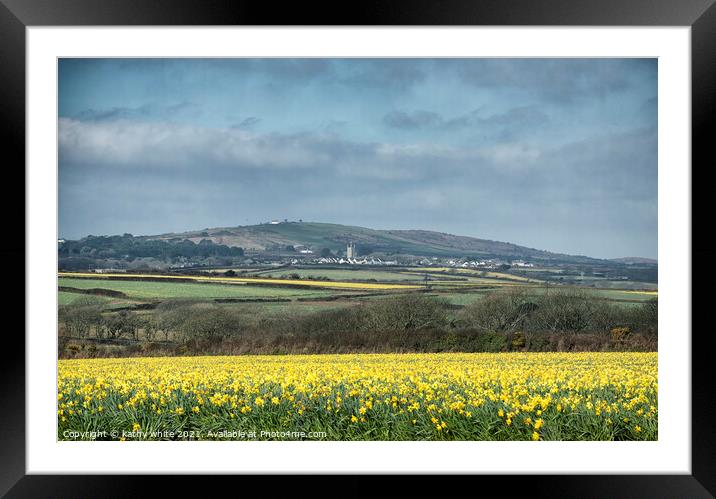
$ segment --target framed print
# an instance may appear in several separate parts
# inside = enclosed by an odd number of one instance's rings
[[[92,475],[174,475],[180,487],[191,474],[467,474],[498,481],[503,473],[547,497],[565,489],[577,495],[709,497],[715,489],[708,336],[693,321],[708,296],[694,288],[692,270],[712,258],[712,247],[691,227],[707,209],[693,189],[702,187],[713,111],[715,8],[707,1],[668,6],[543,2],[537,11],[533,5],[449,2],[437,10],[426,5],[359,10],[351,21],[297,16],[210,4],[128,10],[119,3],[88,4],[3,1],[1,58],[6,79],[3,106],[13,164],[25,164],[25,341],[9,349],[4,369],[3,486],[9,497],[92,494],[106,487],[117,496],[137,494],[137,478]],[[15,244],[6,252],[11,273],[22,256]]]

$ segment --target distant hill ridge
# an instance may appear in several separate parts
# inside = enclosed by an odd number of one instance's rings
[[[521,246],[515,244],[425,230],[378,230],[354,226],[313,222],[281,222],[244,226],[209,228],[201,230],[156,235],[143,237],[147,239],[158,239],[167,241],[188,239],[197,243],[206,238],[218,244],[243,248],[247,250],[263,251],[290,246],[310,248],[317,254],[323,248],[328,248],[332,251],[345,251],[347,243],[352,242],[357,245],[359,253],[364,254],[368,252],[435,257],[461,257],[517,259],[574,263],[605,263],[606,261],[585,256],[560,254]]]
[[[621,258],[615,258],[610,260],[610,261],[629,265],[642,264],[656,265],[659,261],[656,259],[640,257],[623,257]]]

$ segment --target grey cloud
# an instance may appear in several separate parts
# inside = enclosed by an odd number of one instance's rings
[[[248,117],[244,119],[240,122],[230,127],[233,129],[249,130],[254,128],[261,122],[260,118],[255,117],[251,116],[253,117]]]
[[[414,111],[410,113],[402,111],[392,111],[384,116],[383,121],[386,125],[392,128],[405,129],[410,130],[434,127],[442,125],[445,121],[438,113],[426,111]]]
[[[425,80],[427,73],[426,68],[422,67],[428,62],[411,59],[360,59],[353,61],[350,70],[336,77],[337,82],[346,85],[364,88],[369,87],[377,88],[383,91],[406,91],[415,85]]]
[[[354,142],[329,133],[260,134],[240,129],[215,129],[165,123],[103,122],[82,122],[61,118],[59,126],[59,160],[69,165],[116,170],[154,169],[190,172],[215,177],[242,175],[290,175],[297,171],[309,172],[312,177],[369,179],[399,182],[427,181],[440,176],[507,182],[560,196],[568,195],[631,196],[646,198],[652,193],[656,177],[656,130],[647,129],[603,136],[553,148],[517,141],[468,148],[441,146],[430,143],[397,144]],[[493,119],[499,121],[510,118],[501,116]],[[578,185],[577,191],[565,186]]]
[[[320,133],[325,134],[329,136],[337,136],[345,132],[349,125],[349,122],[344,120],[328,120],[319,124],[317,128]]]
[[[517,126],[538,126],[542,125],[549,120],[546,114],[534,106],[523,106],[510,109],[504,113],[494,114],[483,119],[478,118],[480,123],[486,125],[496,125],[508,127]]]
[[[639,109],[640,114],[650,123],[656,123],[658,119],[658,99],[656,96],[645,100],[641,105]]]
[[[559,204],[584,214],[579,204],[589,203],[602,209],[609,207],[624,207],[625,203],[646,203],[654,209],[657,197],[657,135],[655,129],[647,128],[603,135],[547,149],[532,148],[518,143],[492,147],[492,163],[499,183],[509,182],[513,188],[521,193],[519,197],[521,201]]]
[[[420,178],[439,163],[448,166],[460,158],[462,153],[458,150],[433,145],[415,144],[403,145],[351,142],[330,133],[260,134],[240,129],[219,129],[195,127],[173,123],[132,122],[128,121],[84,122],[64,118],[59,120],[59,155],[61,161],[70,164],[109,169],[181,169],[221,171],[278,170],[306,169],[348,176],[394,179]]]
[[[459,75],[465,83],[478,87],[491,88],[518,88],[555,102],[570,102],[579,97],[603,97],[609,94],[622,91],[628,88],[630,84],[629,78],[633,70],[628,69],[629,59],[523,59],[519,60],[509,59],[476,59],[472,63],[461,66],[458,70]]]
[[[482,128],[486,129],[498,127],[509,132],[510,136],[523,129],[536,126],[542,126],[549,121],[549,117],[536,106],[523,106],[510,109],[502,113],[497,113],[484,116],[480,109],[447,119],[438,113],[422,110],[409,112],[397,110],[387,113],[383,118],[383,123],[390,128],[406,130],[420,130],[425,129],[449,131],[471,128]]]
[[[552,159],[559,165],[559,173],[565,184],[580,186],[577,191],[607,200],[611,198],[656,201],[657,197],[658,141],[656,128],[645,128],[600,136],[566,145],[554,151]]]
[[[280,59],[249,59],[248,64],[251,70],[254,70],[275,76],[283,79],[288,78],[302,80],[314,78],[323,75],[332,73],[333,67],[330,60],[314,58],[302,58],[286,59],[282,58]]]
[[[115,107],[108,109],[86,109],[76,114],[73,118],[80,121],[100,121],[123,120],[147,120],[151,119],[160,120],[164,120],[189,115],[196,116],[199,112],[199,107],[195,104],[188,102],[182,102],[176,104],[165,106],[154,104],[146,104],[136,107]]]
[[[499,131],[502,138],[514,137],[521,131],[534,127],[543,126],[549,122],[549,117],[536,106],[523,106],[510,109],[504,112],[483,116],[481,111],[477,110],[446,120],[442,124],[442,128],[449,130],[454,130],[468,128],[475,128],[484,130]]]
[[[119,59],[114,62],[123,70],[136,72],[141,74],[151,70],[160,70],[166,74],[177,75],[181,73],[224,72],[263,73],[287,79],[294,79],[299,80],[311,78],[330,72],[332,67],[331,60],[315,58],[209,58],[205,59],[168,58],[157,59],[149,58],[134,58],[130,59]],[[80,67],[85,66],[91,66],[99,60],[87,59],[80,60],[64,59],[63,64]]]
[[[214,129],[171,123],[138,122],[121,120],[108,122],[84,122],[67,119],[59,119],[59,152],[61,158],[73,163],[130,168],[147,166],[163,168],[183,167],[187,168],[230,167],[255,168],[302,168],[314,166],[314,161],[320,160],[320,140],[308,140],[300,135],[258,135],[242,129]]]

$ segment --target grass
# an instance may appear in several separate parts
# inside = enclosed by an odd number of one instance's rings
[[[481,291],[483,292],[475,291],[477,292],[463,293],[436,293],[435,296],[442,299],[446,300],[449,304],[454,305],[460,305],[464,306],[475,302],[485,297],[490,291]]]
[[[112,297],[97,295],[78,293],[67,291],[58,291],[58,305],[62,306],[69,305],[98,305],[109,311],[116,308],[122,308],[143,302],[141,300]]]
[[[604,288],[619,290],[648,291],[658,291],[658,284],[653,282],[645,282],[626,280],[606,280],[595,283],[600,289],[606,289]]]
[[[631,302],[642,302],[647,301],[658,296],[653,292],[644,292],[617,290],[611,290],[591,289],[587,288],[586,291],[592,293],[598,297],[613,301],[624,301],[626,305],[631,305]],[[448,291],[444,292],[440,292],[440,288],[436,288],[436,296],[446,299],[450,304],[459,305],[466,305],[474,302],[482,298],[494,290],[481,290],[476,289],[469,292],[456,293]],[[529,288],[528,294],[533,295],[537,295],[545,293],[549,290],[564,289],[552,287],[551,288],[534,286]]]
[[[113,298],[101,296],[95,296],[69,292],[60,291],[58,294],[58,305],[87,304],[99,304],[104,305],[114,300]]]
[[[502,272],[497,272],[477,269],[445,267],[425,267],[414,269],[419,272],[430,272],[442,274],[449,274],[459,276],[472,276],[504,280],[536,283],[543,282],[536,279]]]
[[[230,277],[194,276],[132,274],[128,273],[112,274],[101,274],[107,278],[135,279],[145,282],[151,282],[146,279],[160,279],[170,281],[182,281],[191,280],[199,282],[205,282],[231,284],[259,284],[281,286],[297,286],[302,287],[359,290],[387,290],[392,289],[401,290],[415,289],[419,286],[414,285],[371,283],[328,281],[318,281],[281,279]],[[82,278],[90,278],[97,279],[99,275],[90,273],[72,273],[60,272],[59,277]]]
[[[570,289],[580,289],[593,294],[597,297],[615,301],[647,301],[658,296],[657,292],[649,291],[638,291],[624,290],[608,289],[580,288],[569,286],[532,286],[527,293],[536,295],[558,290]]]
[[[437,278],[428,282],[432,285],[449,286],[462,287],[494,287],[525,286],[529,284],[527,283],[512,281],[500,280],[474,277],[470,277],[466,279],[468,280],[460,281],[442,280]]]
[[[645,291],[609,289],[595,289],[591,291],[599,296],[614,300],[631,300],[646,301],[658,297],[658,292],[654,291]]]
[[[136,299],[165,299],[176,298],[199,299],[230,298],[274,298],[315,297],[326,297],[335,294],[329,291],[282,288],[244,285],[220,284],[214,285],[200,283],[174,282],[163,282],[139,280],[118,280],[60,277],[59,282],[60,286],[65,286],[84,289],[96,288],[109,289],[125,293],[128,297]]]
[[[142,280],[148,276],[140,274],[116,274],[116,276],[135,278],[137,280],[115,280],[102,278],[95,274],[60,274],[59,285],[83,289],[96,288],[115,290],[125,293],[128,299],[91,296],[97,303],[109,307],[125,305],[133,300],[180,299],[204,299],[209,300],[226,298],[247,299],[262,299],[279,298],[283,299],[310,298],[326,298],[342,294],[341,290],[359,292],[363,291],[410,292],[422,288],[423,274],[400,271],[329,269],[281,269],[270,274],[278,277],[297,272],[303,279],[244,278],[181,276],[150,276],[154,279],[160,278],[168,281]],[[470,269],[457,269],[462,277],[467,277],[466,281],[453,281],[441,280],[439,275],[433,274],[429,283],[433,292],[455,305],[466,305],[480,299],[494,287],[530,286],[530,294],[540,294],[552,289],[561,289],[562,286],[543,287],[531,282],[504,279],[504,273],[489,273],[492,277],[478,277],[478,272]],[[614,301],[635,302],[647,301],[658,296],[657,291],[646,291],[584,288],[597,296]],[[59,305],[75,304],[79,300],[87,300],[90,296],[77,293],[59,292]],[[306,277],[319,275],[344,281],[308,281]],[[306,303],[299,310],[322,309],[328,305]],[[399,278],[414,279],[414,284],[410,285],[386,281]],[[276,308],[288,311],[294,310],[293,303],[285,303]],[[352,281],[347,279],[375,279],[380,282],[368,283]],[[192,279],[198,282],[176,282],[176,279]]]
[[[284,302],[235,303],[220,303],[219,306],[228,308],[243,307],[241,308],[251,307],[251,310],[257,315],[264,316],[271,316],[284,314],[288,314],[293,318],[304,315],[322,311],[339,309],[361,304],[359,300],[352,299],[348,300],[312,301],[299,301],[295,300]]]

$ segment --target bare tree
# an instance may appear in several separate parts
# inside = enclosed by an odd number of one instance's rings
[[[461,319],[466,326],[484,332],[513,332],[524,328],[524,324],[529,315],[539,307],[534,301],[524,290],[516,289],[509,289],[495,292],[488,295],[466,307],[461,314]]]

